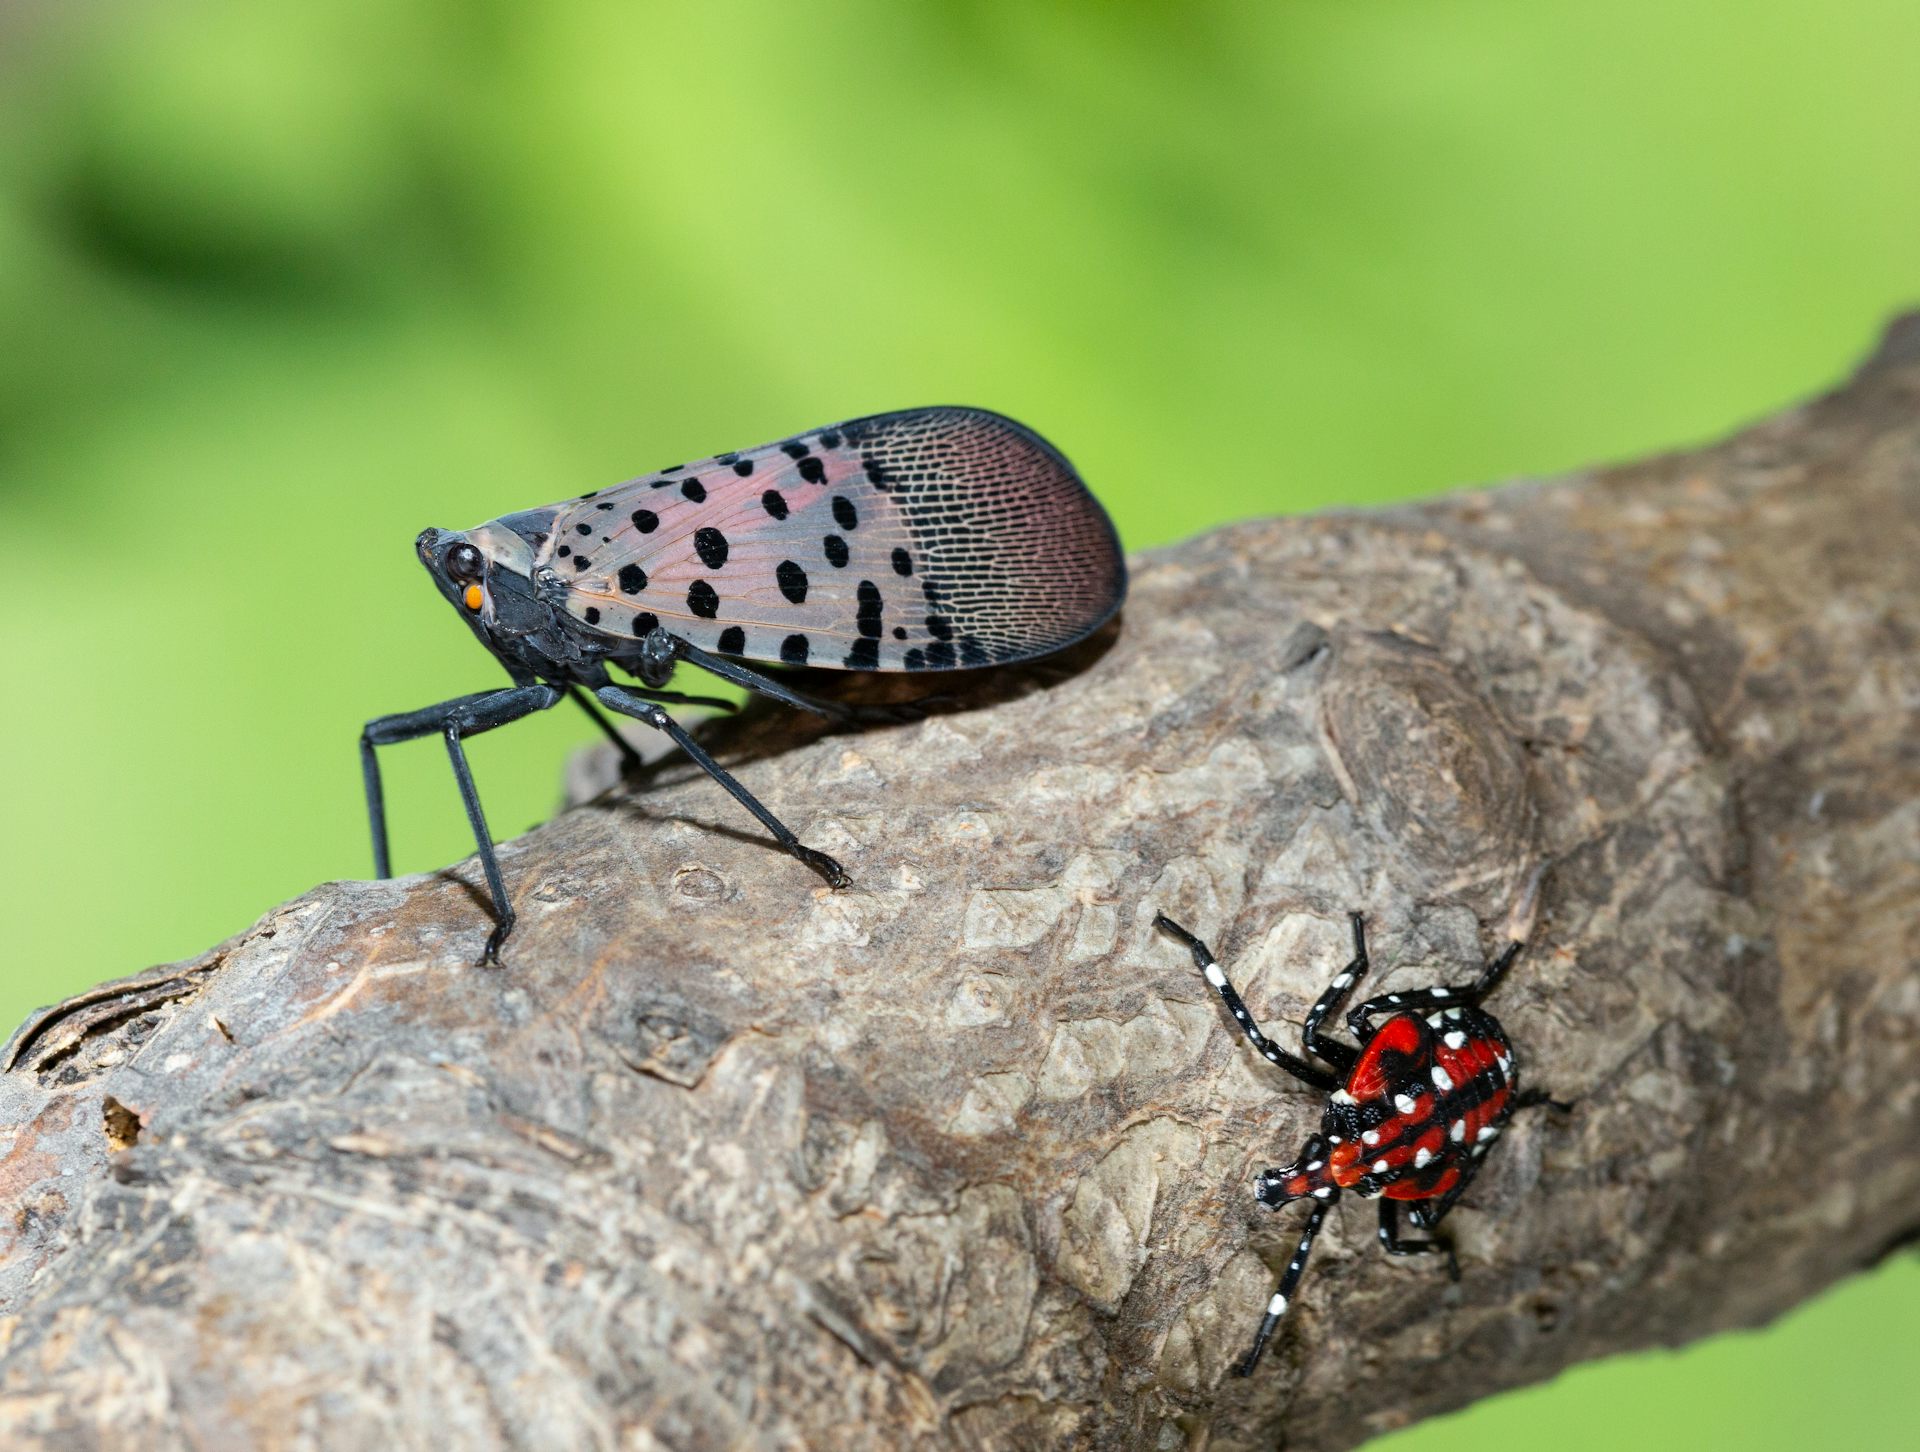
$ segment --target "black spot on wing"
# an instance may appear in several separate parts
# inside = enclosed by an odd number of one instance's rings
[[[857,609],[856,616],[857,626],[862,636],[871,639],[876,639],[881,635],[884,600],[878,587],[872,580],[862,580],[856,590]]]
[[[721,653],[735,655],[745,653],[745,634],[743,629],[737,625],[726,628],[718,638],[717,648]]]
[[[830,564],[835,568],[844,568],[849,561],[850,553],[845,540],[837,534],[829,534],[823,538],[823,553]]]
[[[776,580],[783,595],[791,604],[802,604],[806,600],[809,588],[808,578],[803,568],[794,561],[785,560],[776,569]]]
[[[709,526],[698,529],[694,537],[695,549],[703,563],[708,569],[717,570],[725,565],[729,552],[728,542],[722,532],[716,528]]]
[[[782,662],[794,665],[804,665],[809,657],[810,649],[808,636],[801,633],[794,633],[784,638],[780,648],[780,658]]]
[[[617,583],[624,594],[636,594],[646,588],[648,578],[645,571],[636,564],[630,563],[621,567],[617,574]]]
[[[786,520],[790,513],[790,509],[784,497],[777,490],[769,489],[761,497],[761,503],[766,513],[776,521]]]
[[[655,512],[645,509],[636,509],[631,516],[632,522],[636,530],[643,535],[653,532],[659,524],[659,517]]]
[[[687,591],[686,601],[689,611],[697,617],[705,619],[715,618],[720,604],[718,593],[707,580],[695,580]]]
[[[696,503],[703,502],[707,497],[705,488],[698,479],[688,479],[681,485],[681,492],[686,499]]]
[[[873,670],[878,668],[879,660],[879,645],[877,640],[862,637],[853,643],[844,660],[845,667],[849,669],[864,670]]]

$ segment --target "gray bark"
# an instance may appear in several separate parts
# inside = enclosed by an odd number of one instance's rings
[[[0,1060],[0,1157],[10,1208],[0,1272],[0,1441],[13,1448],[1256,1448],[1336,1448],[1596,1356],[1763,1322],[1920,1229],[1920,320],[1907,319],[1843,390],[1700,452],[1376,513],[1251,522],[1140,557],[1124,624],[1056,670],[995,676],[961,709],[914,725],[836,734],[772,711],[710,728],[708,739],[763,798],[858,880],[831,893],[680,762],[592,797],[501,851],[521,918],[501,970],[469,966],[488,929],[475,863],[398,881],[324,884],[203,957],[108,984],[30,1019]],[[1523,1115],[1452,1219],[1465,1277],[1378,1254],[1368,1203],[1343,1204],[1259,1376],[1230,1379],[1301,1217],[1256,1208],[1250,1181],[1318,1124],[1317,1097],[1256,1058],[1182,952],[1149,928],[1162,909],[1209,937],[1262,1020],[1293,1024],[1343,960],[1349,908],[1370,914],[1381,989],[1462,979],[1517,929],[1531,946],[1495,1001],[1530,1080],[1578,1102],[1572,1116]]]

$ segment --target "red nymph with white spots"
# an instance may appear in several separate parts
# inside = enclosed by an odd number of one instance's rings
[[[1402,1202],[1411,1202],[1407,1217],[1417,1230],[1432,1230],[1457,1202],[1514,1110],[1554,1101],[1539,1091],[1521,1094],[1513,1052],[1499,1022],[1479,1004],[1499,983],[1522,949],[1515,941],[1469,985],[1433,987],[1373,997],[1350,1009],[1346,1020],[1358,1049],[1324,1035],[1322,1022],[1337,1010],[1369,968],[1363,917],[1351,914],[1354,955],[1308,1012],[1302,1028],[1302,1048],[1330,1069],[1281,1050],[1260,1030],[1204,942],[1162,914],[1155,926],[1182,941],[1249,1041],[1271,1063],[1328,1095],[1319,1132],[1309,1137],[1293,1163],[1261,1172],[1254,1191],[1261,1205],[1274,1209],[1300,1199],[1313,1203],[1306,1225],[1237,1374],[1249,1375],[1294,1296],[1328,1207],[1344,1193],[1380,1198],[1379,1239],[1390,1255],[1442,1253],[1455,1279],[1460,1273],[1451,1243],[1442,1239],[1404,1239],[1398,1222]]]

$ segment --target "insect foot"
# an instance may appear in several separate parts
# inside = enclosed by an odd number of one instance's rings
[[[1461,1275],[1455,1250],[1447,1240],[1403,1238],[1399,1218],[1403,1204],[1415,1229],[1431,1232],[1456,1204],[1515,1109],[1553,1101],[1537,1091],[1522,1095],[1513,1051],[1499,1022],[1480,1005],[1518,958],[1522,945],[1514,942],[1469,985],[1439,986],[1371,997],[1346,1013],[1357,1047],[1323,1035],[1320,1025],[1338,1012],[1369,967],[1364,918],[1350,914],[1353,957],[1333,978],[1302,1023],[1303,1059],[1279,1047],[1259,1028],[1204,941],[1162,914],[1154,926],[1183,944],[1248,1041],[1270,1063],[1327,1095],[1321,1125],[1290,1164],[1262,1171],[1256,1182],[1256,1199],[1270,1210],[1303,1198],[1312,1202],[1308,1220],[1237,1374],[1249,1376],[1297,1292],[1312,1247],[1329,1207],[1345,1193],[1380,1198],[1378,1240],[1390,1256],[1441,1255],[1455,1281]]]
[[[599,707],[659,729],[793,855],[838,889],[852,881],[838,861],[807,846],[661,707],[718,702],[665,689],[678,666],[691,665],[783,704],[850,724],[917,721],[940,696],[889,706],[855,706],[805,695],[758,665],[870,672],[942,673],[1019,664],[1052,655],[1088,637],[1117,613],[1126,595],[1126,569],[1112,522],[1063,455],[1025,426],[985,410],[951,407],[910,410],[847,421],[745,451],[724,453],[458,531],[425,529],[414,548],[438,588],[514,685],[373,721],[362,731],[361,756],[377,876],[391,870],[377,746],[443,733],[486,879],[496,922],[482,961],[496,961],[514,918],[461,741],[572,697],[634,767],[639,759]],[[639,683],[616,683],[610,669]]]

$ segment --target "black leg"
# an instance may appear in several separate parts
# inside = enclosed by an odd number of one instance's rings
[[[1302,1277],[1312,1245],[1327,1212],[1328,1202],[1316,1199],[1294,1253],[1268,1305],[1251,1348],[1236,1369],[1236,1375],[1246,1377],[1251,1375],[1281,1318],[1285,1313]]]
[[[1455,1250],[1451,1242],[1443,1239],[1413,1240],[1401,1239],[1399,1231],[1400,1202],[1384,1198],[1380,1200],[1379,1217],[1379,1237],[1384,1250],[1391,1255],[1443,1254],[1446,1258],[1450,1277],[1455,1281],[1460,1280],[1460,1271]]]
[[[931,696],[892,705],[858,705],[822,699],[798,691],[777,679],[723,657],[714,656],[674,636],[675,655],[723,679],[787,705],[845,724],[890,724],[923,720],[929,708],[950,703],[951,697]]]
[[[1310,1010],[1303,1024],[1302,1043],[1305,1050],[1331,1063],[1343,1076],[1351,1073],[1358,1056],[1355,1048],[1320,1035],[1322,1022],[1337,1010],[1353,987],[1367,972],[1370,966],[1366,946],[1363,914],[1350,913],[1354,957],[1332,981]]]
[[[444,728],[444,738],[495,911],[496,926],[489,936],[477,965],[498,964],[499,951],[516,920],[499,868],[493,844],[462,743],[459,723],[451,722]]]
[[[505,689],[475,693],[414,711],[378,718],[365,724],[360,742],[360,751],[373,845],[376,879],[391,877],[389,850],[382,785],[375,752],[375,747],[439,733],[450,715],[512,692]]]
[[[1487,965],[1475,983],[1464,990],[1456,990],[1470,1002],[1477,1003],[1495,989],[1522,952],[1524,946],[1519,940],[1510,943],[1497,959]]]
[[[390,861],[382,786],[374,748],[433,734],[444,736],[494,903],[497,923],[481,962],[497,962],[499,948],[512,924],[513,918],[460,738],[504,725],[557,703],[563,693],[552,686],[533,684],[474,694],[418,710],[375,719],[364,727],[360,745],[377,877],[390,876]]]
[[[1204,942],[1165,915],[1156,915],[1154,926],[1186,945],[1207,981],[1216,991],[1249,1041],[1263,1057],[1305,1083],[1325,1092],[1338,1087],[1339,1081],[1326,1071],[1279,1048],[1255,1024],[1243,1001],[1228,980]]]
[[[621,756],[623,773],[637,772],[643,764],[640,754],[619,732],[617,728],[598,710],[590,699],[577,687],[568,685],[567,694],[594,722]]]
[[[578,687],[569,685],[566,693],[594,722],[620,754],[624,773],[634,773],[642,768],[643,762],[639,753]],[[634,695],[661,703],[702,707],[734,713],[739,709],[736,702],[722,698],[689,695],[677,692],[638,687],[626,687]]]
[[[1493,991],[1522,952],[1523,944],[1514,942],[1495,960],[1487,966],[1473,984],[1462,986],[1441,985],[1430,988],[1378,996],[1354,1008],[1348,1015],[1349,1029],[1364,1042],[1372,1034],[1371,1018],[1377,1015],[1404,1012],[1429,1013],[1463,1005],[1476,1004]]]
[[[596,689],[595,696],[612,710],[641,721],[665,733],[703,770],[712,777],[758,820],[787,852],[814,869],[834,888],[851,886],[851,878],[836,860],[826,854],[804,846],[794,834],[657,705],[625,687],[612,685]]]
[[[1352,1008],[1346,1016],[1349,1030],[1364,1043],[1374,1032],[1373,1017],[1403,1013],[1428,1014],[1470,1002],[1457,990],[1442,985],[1427,989],[1416,989],[1376,996]]]

